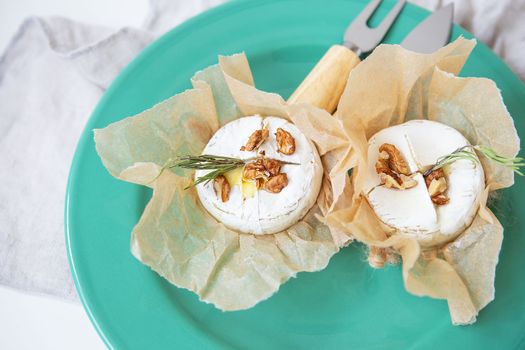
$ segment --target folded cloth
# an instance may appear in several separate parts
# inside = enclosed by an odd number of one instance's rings
[[[31,18],[25,21],[0,59],[0,168],[0,284],[28,291],[53,295],[75,300],[76,296],[66,257],[63,226],[63,211],[67,176],[76,143],[88,118],[103,92],[124,66],[157,36],[191,16],[223,1],[150,0],[151,10],[142,28],[124,28],[117,30],[84,24],[61,18]],[[525,24],[518,19],[525,17],[524,1],[506,0],[495,2],[484,0],[467,2],[457,0],[456,4],[458,21],[491,46],[525,79],[525,61],[518,59],[524,52]],[[433,9],[444,2],[437,0],[416,0],[415,2]]]
[[[525,60],[522,58],[525,53],[525,0],[416,0],[409,0],[412,2],[428,9],[433,10],[454,2],[454,21],[466,29],[482,42],[491,47],[494,52],[504,59],[513,71],[518,74],[522,81],[525,81]]]
[[[66,184],[69,168],[77,141],[89,116],[106,88],[125,65],[156,37],[187,18],[217,3],[209,1],[158,1],[151,1],[151,12],[142,29],[124,28],[118,30],[83,24],[61,18],[29,18],[22,25],[0,60],[0,152],[0,182],[0,284],[28,291],[54,295],[70,299],[77,299],[67,260],[64,237],[63,215]]]

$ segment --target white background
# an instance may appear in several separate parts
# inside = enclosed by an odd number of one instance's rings
[[[0,286],[0,349],[11,350],[27,349],[52,350],[72,349],[79,350],[85,349],[96,350],[105,348],[81,305],[68,302],[61,301],[51,297],[30,295]],[[2,54],[21,23],[28,16],[44,16],[57,15],[88,23],[103,25],[116,28],[124,26],[140,26],[147,14],[148,8],[147,0],[0,0],[0,50]]]

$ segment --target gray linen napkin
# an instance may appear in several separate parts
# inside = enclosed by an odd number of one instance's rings
[[[0,61],[0,284],[31,292],[49,294],[73,300],[77,299],[66,256],[63,219],[65,190],[69,168],[77,141],[89,116],[106,88],[125,65],[131,61],[143,48],[159,35],[191,16],[221,1],[151,1],[151,10],[142,28],[111,29],[88,25],[61,18],[28,18],[21,26]]]

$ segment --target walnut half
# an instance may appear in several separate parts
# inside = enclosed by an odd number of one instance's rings
[[[259,158],[251,163],[246,164],[243,171],[243,179],[248,180],[255,180],[257,189],[263,189],[273,193],[279,193],[288,183],[287,175],[280,172],[282,166],[282,162],[275,159],[263,158]]]
[[[380,154],[380,158],[384,159],[388,165],[389,168],[396,173],[405,175],[409,176],[411,174],[410,169],[408,164],[401,153],[394,145],[385,143],[380,146],[379,150]]]
[[[263,158],[262,162],[265,168],[271,176],[274,176],[280,173],[282,162],[278,160],[275,159]]]
[[[277,175],[270,177],[266,183],[264,185],[264,189],[269,192],[274,193],[278,193],[282,191],[282,189],[288,185],[288,179],[286,174],[285,173],[281,173]]]
[[[213,183],[216,194],[221,198],[222,202],[226,202],[229,200],[229,196],[231,188],[229,183],[224,175],[219,175],[214,179],[214,183]]]
[[[449,199],[445,194],[448,188],[445,173],[442,168],[433,171],[425,177],[425,182],[428,189],[429,194],[433,203],[437,205],[443,205],[449,203]]]
[[[258,148],[261,144],[265,142],[269,135],[269,130],[265,128],[262,129],[258,130],[257,130],[252,133],[249,138],[245,146],[243,146],[239,149],[242,151],[252,151]]]
[[[278,128],[276,134],[276,139],[278,147],[278,152],[279,152],[285,155],[292,155],[295,151],[295,140],[293,136],[287,131],[284,130],[280,128]]]
[[[260,178],[267,178],[271,176],[274,176],[280,173],[282,162],[278,160],[274,159],[264,158],[259,158],[253,162],[248,163],[244,168],[243,173],[243,178],[247,180],[252,180]]]
[[[398,149],[394,145],[384,143],[379,148],[379,156],[375,166],[376,171],[379,175],[381,180],[381,184],[388,188],[394,188],[402,190],[411,188],[417,185],[417,181],[412,178],[408,164]]]
[[[243,178],[247,180],[253,180],[257,179],[262,178],[266,179],[269,175],[269,173],[266,168],[261,157],[255,161],[247,164],[246,164],[243,171]]]

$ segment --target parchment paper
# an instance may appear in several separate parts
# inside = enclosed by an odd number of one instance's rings
[[[245,54],[219,58],[219,64],[197,73],[192,80],[194,88],[172,97],[148,110],[95,131],[97,151],[109,172],[119,179],[152,187],[153,195],[132,233],[131,250],[138,259],[175,285],[195,292],[201,300],[211,303],[221,310],[239,310],[251,307],[275,293],[282,283],[302,271],[317,271],[326,267],[331,257],[340,247],[334,243],[329,227],[320,220],[322,214],[318,206],[314,206],[304,219],[287,230],[276,234],[260,236],[238,233],[227,228],[209,215],[199,202],[195,189],[183,190],[190,182],[191,172],[174,169],[165,171],[153,182],[161,167],[169,158],[178,155],[198,155],[216,130],[225,123],[239,117],[255,114],[279,116],[290,119],[305,118],[324,120],[334,118],[326,112],[307,105],[289,107],[280,96],[260,91],[253,86],[253,79]],[[325,142],[320,150],[321,155],[349,141],[343,136],[343,140],[335,139],[331,142]],[[326,181],[321,193],[331,197],[330,181]]]
[[[196,292],[201,299],[225,310],[236,310],[250,307],[274,293],[282,283],[300,271],[316,271],[325,267],[330,257],[341,247],[356,239],[371,246],[394,248],[403,258],[403,276],[407,290],[416,295],[447,299],[453,324],[474,323],[477,312],[494,298],[494,274],[502,239],[503,228],[485,204],[490,191],[513,185],[513,173],[508,169],[483,161],[487,185],[478,213],[472,225],[451,244],[423,251],[417,241],[397,235],[379,221],[361,193],[362,169],[366,163],[367,139],[380,129],[412,119],[425,118],[449,124],[464,134],[472,144],[483,144],[506,156],[514,156],[519,148],[519,140],[510,117],[493,82],[484,78],[455,78],[474,46],[474,41],[461,38],[431,55],[417,54],[392,45],[382,45],[352,72],[335,116],[305,104],[288,106],[279,96],[256,90],[245,55],[221,57],[219,64],[196,74],[193,80],[194,89],[175,96],[145,112],[95,131],[98,152],[109,171],[117,178],[153,187],[154,194],[133,232],[132,250],[136,257],[176,285]],[[198,154],[218,127],[235,118],[256,113],[290,118],[318,147],[326,171],[318,202],[305,219],[285,232],[258,237],[237,233],[226,228],[206,213],[193,191],[182,191],[189,182],[188,172],[166,170],[155,182],[150,183],[166,160],[173,155]],[[351,179],[347,174],[348,169],[353,170]]]
[[[514,178],[511,170],[490,162],[481,156],[487,187],[474,222],[454,241],[446,245],[423,250],[417,241],[397,235],[379,220],[362,194],[362,188],[367,160],[367,139],[380,130],[413,119],[430,119],[450,125],[462,133],[472,143],[491,147],[498,153],[508,157],[514,157],[519,149],[519,141],[512,119],[503,103],[499,90],[491,80],[480,78],[456,78],[476,42],[460,38],[435,53],[427,55],[410,52],[397,45],[381,45],[352,71],[334,118],[322,121],[311,118],[295,121],[302,131],[317,141],[320,148],[333,136],[345,141],[328,151],[324,158],[333,160],[326,163],[326,171],[331,174],[332,197],[319,202],[321,209],[326,215],[323,220],[331,227],[335,241],[340,247],[355,239],[370,246],[392,247],[401,255],[403,262],[403,276],[406,289],[413,294],[447,300],[453,324],[467,324],[475,322],[478,311],[493,299],[495,271],[502,240],[503,227],[485,205],[489,192],[512,185]],[[315,129],[322,124],[327,135],[320,136]],[[346,169],[352,169],[351,182],[346,174]]]

